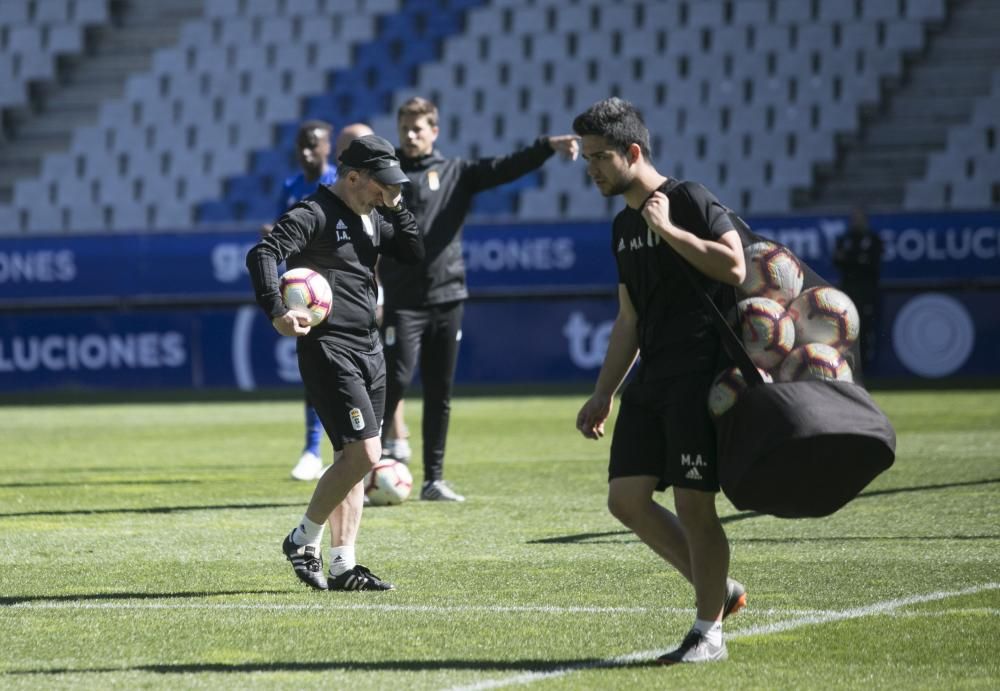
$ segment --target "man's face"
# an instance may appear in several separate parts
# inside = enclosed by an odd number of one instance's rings
[[[415,158],[429,154],[433,150],[433,146],[438,136],[439,130],[438,126],[430,126],[427,115],[413,115],[405,114],[398,119],[398,128],[400,147],[404,155],[409,158]]]
[[[581,140],[582,148],[582,155],[587,164],[587,172],[603,196],[610,197],[622,194],[627,190],[632,178],[628,158],[607,142],[604,137],[593,135],[584,135]]]
[[[322,172],[331,150],[329,134],[320,128],[301,132],[297,139],[297,160],[302,172],[311,177],[318,177]]]
[[[387,205],[386,196],[394,198],[400,193],[400,185],[387,185],[379,182],[369,174],[358,171],[352,171],[349,175],[352,190],[355,196],[357,209],[362,215],[370,213],[375,207]]]

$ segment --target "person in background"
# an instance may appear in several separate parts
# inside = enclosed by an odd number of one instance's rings
[[[609,98],[593,105],[574,120],[573,129],[580,137],[588,174],[603,197],[622,196],[626,206],[613,220],[610,248],[617,266],[619,308],[593,395],[580,408],[575,427],[589,440],[602,438],[616,392],[641,354],[640,366],[624,390],[610,448],[608,506],[612,514],[695,587],[696,621],[679,646],[656,660],[664,664],[721,661],[728,656],[721,621],[744,606],[747,597],[742,584],[728,578],[730,547],[716,510],[715,499],[719,490],[715,430],[707,408],[708,394],[721,350],[720,337],[683,271],[690,268],[713,299],[722,300],[746,277],[743,244],[726,208],[702,184],[676,181],[658,171],[650,159],[650,134],[636,107],[620,98]],[[676,515],[654,499],[654,493],[672,486]]]
[[[281,336],[296,337],[296,350],[303,383],[335,451],[333,464],[320,476],[303,517],[283,541],[282,550],[298,579],[318,590],[388,590],[394,587],[356,562],[355,544],[361,520],[364,495],[362,479],[381,458],[380,432],[385,402],[385,363],[375,319],[376,303],[375,265],[380,256],[392,255],[401,263],[417,263],[424,258],[423,242],[412,213],[402,203],[401,185],[408,182],[389,142],[372,134],[352,140],[339,157],[338,177],[334,185],[321,185],[318,190],[280,217],[274,227],[247,254],[247,265],[257,302]],[[284,261],[291,268],[307,267],[322,274],[333,288],[333,308],[323,323],[310,328],[309,315],[286,308],[279,292],[278,266]],[[325,575],[319,549],[326,522],[330,523],[329,577]]]
[[[444,457],[450,413],[450,401],[458,355],[464,301],[468,298],[461,242],[463,225],[477,193],[515,180],[541,167],[555,152],[575,159],[580,146],[574,134],[538,138],[531,146],[506,156],[476,160],[446,159],[434,146],[439,134],[437,106],[420,97],[407,100],[397,111],[399,146],[397,152],[402,168],[412,183],[404,189],[408,208],[412,209],[426,241],[426,260],[418,265],[404,266],[388,257],[381,262],[379,271],[385,293],[384,338],[388,376],[383,445],[391,453],[401,436],[392,419],[419,362],[423,391],[422,436],[424,475],[420,498],[427,501],[465,501],[443,479]]]
[[[879,284],[883,244],[881,238],[873,232],[863,208],[855,208],[852,212],[848,230],[837,239],[832,261],[841,275],[840,288],[851,298],[859,312],[860,323],[859,348],[863,372],[869,370],[876,360],[878,348]]]

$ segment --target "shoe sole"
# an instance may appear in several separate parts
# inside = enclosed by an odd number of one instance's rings
[[[736,614],[746,607],[747,601],[746,593],[744,591],[723,615],[723,620],[729,616]]]
[[[721,662],[728,659],[728,654],[725,654],[718,657],[693,661],[685,661],[669,660],[661,658],[657,658],[653,661],[657,664],[664,666],[669,666],[681,664],[697,664],[715,662]]]

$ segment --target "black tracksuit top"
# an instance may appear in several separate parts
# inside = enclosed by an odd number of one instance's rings
[[[414,159],[405,157],[397,150],[402,169],[412,182],[402,188],[406,206],[413,211],[424,239],[426,258],[417,264],[407,266],[391,257],[384,257],[378,267],[387,308],[419,308],[466,299],[468,295],[461,240],[465,219],[476,193],[510,182],[542,166],[554,153],[546,137],[539,137],[533,145],[506,156],[474,160],[446,159],[436,150],[426,156]]]
[[[374,268],[379,255],[393,256],[398,262],[414,264],[424,259],[424,244],[413,215],[404,205],[398,213],[380,207],[371,214],[369,227],[327,186],[320,186],[317,191],[288,210],[276,223],[271,233],[261,239],[247,254],[247,265],[258,303],[270,319],[284,314],[287,310],[280,297],[277,267],[284,260],[288,269],[306,267],[315,270],[326,278],[333,290],[332,309],[325,322],[313,328],[305,338],[323,338],[366,352],[378,352],[381,348],[375,317],[377,287],[374,278]]]

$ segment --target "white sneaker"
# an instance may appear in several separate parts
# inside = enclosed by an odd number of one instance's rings
[[[407,439],[403,439],[387,439],[383,448],[382,455],[385,458],[391,458],[407,465],[412,455],[412,451]]]
[[[423,483],[420,496],[420,499],[426,501],[440,501],[465,502],[465,497],[455,492],[445,481],[439,480],[434,481],[427,481]]]
[[[710,642],[707,636],[697,629],[692,627],[678,648],[659,657],[656,661],[661,664],[693,663],[712,662],[726,660],[728,655],[724,639],[717,645]]]
[[[308,451],[304,452],[291,472],[291,477],[296,480],[305,481],[312,481],[318,479],[322,474],[324,470],[323,463],[320,457]]]

